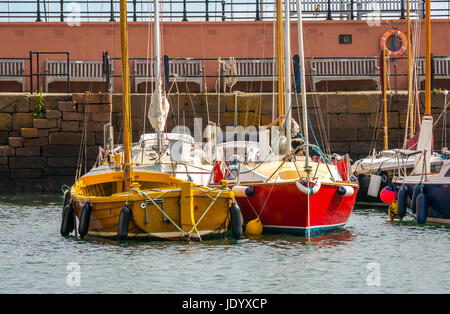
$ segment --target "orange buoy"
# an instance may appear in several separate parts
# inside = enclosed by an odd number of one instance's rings
[[[400,56],[404,54],[407,48],[408,44],[407,38],[401,31],[397,30],[388,30],[388,31],[384,33],[380,40],[380,45],[381,49],[386,51],[386,55],[390,57],[396,57]],[[401,40],[401,48],[397,50],[393,51],[387,48],[387,41],[391,36],[395,36]]]

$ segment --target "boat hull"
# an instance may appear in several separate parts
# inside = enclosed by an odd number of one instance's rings
[[[426,197],[428,206],[427,217],[427,221],[432,222],[450,224],[450,184],[430,183],[426,182],[422,183],[423,187],[423,191]],[[404,185],[408,195],[409,201],[408,203],[410,204],[413,196],[414,189],[418,183],[405,183]],[[396,183],[397,188],[400,189],[403,183]]]
[[[316,194],[310,196],[309,205],[309,220],[308,217],[308,196],[300,191],[296,186],[295,182],[289,182],[285,183],[267,184],[253,185],[255,192],[251,197],[242,197],[236,198],[243,215],[244,223],[259,217],[264,227],[264,232],[273,233],[284,233],[303,236],[316,235],[325,232],[333,231],[344,227],[350,216],[353,210],[356,198],[357,186],[353,186],[354,190],[353,196],[343,196],[338,194],[337,191],[340,185],[326,184],[322,183],[322,186]]]
[[[136,187],[128,192],[114,192],[115,186],[119,191],[122,185],[120,174],[116,172],[109,172],[81,177],[71,189],[71,201],[76,216],[80,219],[83,206],[88,202],[92,208],[88,228],[89,235],[111,238],[118,238],[119,217],[122,207],[127,206],[131,213],[129,219],[127,238],[142,238],[166,240],[201,239],[223,234],[227,231],[230,220],[230,208],[234,194],[228,189],[213,189],[194,185],[193,183],[176,179],[168,174],[141,172],[136,171],[134,174]]]

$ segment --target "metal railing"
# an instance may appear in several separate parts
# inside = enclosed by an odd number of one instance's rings
[[[28,58],[0,58],[0,84],[4,81],[15,81],[22,84],[22,91],[25,87],[25,78],[29,79],[29,93],[39,92],[43,80],[46,86],[49,82],[49,78],[67,83],[66,89],[67,93],[71,92],[71,82],[78,81],[86,82],[97,81],[105,82],[105,90],[111,90],[115,78],[123,77],[119,66],[113,74],[114,63],[119,62],[120,58],[110,58],[107,52],[103,53],[102,61],[71,60],[69,51],[53,52],[31,51]],[[240,72],[226,75],[222,66],[221,73],[204,72],[204,64],[210,63],[210,69],[217,69],[218,62],[229,60],[225,58],[170,58],[166,56],[169,71],[168,81],[172,81],[181,74],[180,82],[193,82],[199,84],[201,92],[204,80],[208,78],[232,78],[245,82],[254,82],[272,80],[276,80],[276,63],[273,63],[274,58],[234,58],[235,62],[243,64]],[[307,57],[306,77],[311,77],[312,85],[321,80],[366,79],[378,81],[380,73],[377,63],[381,63],[376,57]],[[450,79],[450,56],[432,56],[432,79]],[[129,76],[135,83],[137,92],[137,83],[152,82],[151,64],[149,70],[141,71],[132,71]],[[95,63],[96,67],[95,73],[91,71],[84,76],[76,75],[73,70],[67,71],[71,64],[87,65]],[[391,58],[393,69],[387,75],[394,78],[394,85],[396,90],[396,78],[407,76],[407,73],[399,73],[395,63],[399,62],[406,63],[407,57]],[[143,58],[129,57],[130,68],[135,68],[140,64],[149,64],[153,63],[153,58]],[[49,56],[60,56],[55,60],[45,63],[58,63],[60,67],[41,67],[42,55]],[[203,65],[198,71],[186,73],[180,66],[193,63],[198,63]],[[419,82],[423,80],[424,57],[418,57],[418,78]],[[255,64],[265,64],[265,67],[255,67]],[[271,69],[266,68],[271,64],[275,66]]]
[[[119,21],[119,0],[0,0],[0,22],[29,21],[41,21],[46,22],[64,21],[68,23],[73,23],[93,21]],[[163,21],[234,21],[243,20],[252,21],[272,20],[274,16],[274,0],[164,0],[161,5]],[[406,0],[302,0],[303,19],[316,20],[351,20],[358,19],[362,20],[401,19],[406,18]],[[146,0],[128,0],[128,20],[133,21],[153,21],[153,3]],[[450,2],[446,0],[431,0],[431,18],[450,18]],[[424,18],[424,0],[411,0],[411,10],[413,18]],[[291,18],[296,19],[296,0],[291,0]]]

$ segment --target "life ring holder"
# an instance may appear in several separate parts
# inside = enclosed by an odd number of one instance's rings
[[[308,187],[303,184],[306,183],[299,180],[295,182],[296,186],[300,192],[304,193],[305,194],[313,195],[317,193],[319,190],[321,186],[321,182],[319,178],[317,178],[313,187],[310,186]]]
[[[404,54],[408,46],[408,41],[406,36],[401,31],[392,29],[387,31],[386,31],[383,35],[380,40],[380,46],[381,50],[385,50],[387,56],[392,57],[398,57]],[[398,37],[401,41],[401,48],[395,51],[393,51],[387,48],[387,40],[392,36]]]

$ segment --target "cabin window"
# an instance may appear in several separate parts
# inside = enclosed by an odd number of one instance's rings
[[[352,44],[352,35],[350,34],[340,34],[339,37],[339,44]]]
[[[446,173],[445,176],[446,177],[450,177],[450,168],[449,168]]]

